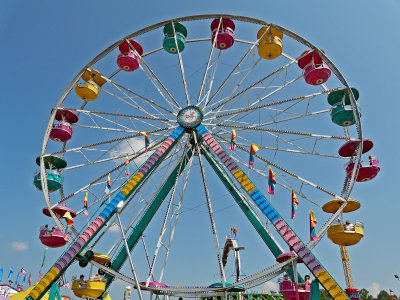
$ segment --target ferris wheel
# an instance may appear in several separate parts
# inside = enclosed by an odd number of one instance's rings
[[[349,299],[346,294],[310,251],[319,241],[304,242],[308,236],[297,232],[286,220],[291,216],[275,207],[274,198],[289,198],[292,193],[309,206],[319,208],[330,199],[336,199],[316,236],[321,240],[345,209],[355,181],[371,180],[379,171],[379,163],[372,157],[368,166],[362,162],[362,154],[373,147],[371,141],[363,139],[357,90],[351,87],[325,52],[298,35],[280,26],[252,18],[228,15],[200,15],[173,19],[144,28],[117,41],[93,59],[75,76],[53,108],[44,136],[41,153],[37,160],[41,171],[33,177],[35,186],[43,192],[46,203],[44,214],[51,217],[56,225],[54,229],[41,228],[40,237],[42,243],[50,247],[66,247],[65,251],[45,276],[29,294],[28,299],[39,299],[75,261],[83,268],[90,264],[98,268],[101,278],[90,277],[84,284],[75,279],[72,288],[78,297],[97,298],[103,295],[115,278],[128,282],[136,288],[141,299],[144,290],[157,295],[192,297],[211,297],[218,294],[242,291],[261,284],[287,271],[293,276],[290,265],[298,257],[334,299]],[[229,192],[231,204],[236,204],[275,258],[284,252],[277,236],[296,254],[291,258],[270,266],[264,266],[245,278],[229,283],[222,260],[221,250],[225,240],[227,221],[214,213],[220,205],[213,193],[217,183]],[[179,282],[168,282],[169,260],[180,224],[180,218],[190,201],[203,205],[207,214],[207,224],[191,224],[196,231],[205,230],[212,238],[213,257],[211,267],[218,270],[219,282],[209,285],[200,282],[190,287],[183,277]],[[133,267],[137,260],[129,255],[142,241],[148,264],[143,272]],[[144,235],[153,237],[149,241],[146,247]],[[268,192],[266,188],[268,180],[273,181]],[[122,268],[127,260],[131,268]],[[122,234],[115,234],[116,227]]]

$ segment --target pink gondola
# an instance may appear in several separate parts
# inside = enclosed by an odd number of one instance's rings
[[[288,278],[284,278],[283,280],[279,282],[280,293],[284,296],[285,299],[290,300],[295,300],[297,299],[295,283],[294,283]],[[299,299],[302,300],[308,300],[309,298],[311,285],[307,283],[303,284],[300,284],[298,290]]]
[[[327,65],[322,59],[318,53],[314,50],[308,50],[303,52],[298,59],[298,65],[304,72],[303,76],[305,80],[308,84],[315,85],[319,85],[324,83],[328,80],[331,75],[331,71]]]
[[[60,205],[53,208],[52,209],[52,210],[58,218],[62,218],[66,212],[69,212],[72,218],[75,218],[76,216],[76,212],[71,209],[65,206],[62,206]],[[42,211],[44,215],[51,217],[49,210],[49,208],[45,207]]]
[[[65,234],[57,228],[55,228],[51,230],[45,229],[43,226],[40,231],[39,238],[42,243],[43,244],[48,247],[55,248],[64,246],[68,241],[68,234]]]
[[[349,157],[354,156],[360,142],[361,141],[348,141],[342,146],[340,148],[338,152],[340,156],[345,157]],[[369,151],[373,148],[373,143],[371,140],[367,139],[363,139],[363,150],[362,152],[363,154]]]
[[[55,115],[55,119],[58,121],[65,121],[71,124],[78,122],[79,119],[77,115],[72,111],[67,108],[60,108],[62,107],[58,108],[56,113]]]
[[[222,24],[220,24],[220,19],[218,18],[219,19],[214,19],[211,24],[212,37],[211,42],[213,43],[216,37],[216,42],[215,47],[221,50],[227,49],[231,47],[234,43],[235,33],[234,35],[235,25],[234,23],[231,19],[227,18],[222,18]]]
[[[296,254],[292,251],[288,252],[285,252],[279,255],[276,259],[277,262],[280,263],[281,263],[290,259],[296,256]],[[302,263],[302,261],[299,257],[296,261],[298,263]]]
[[[121,69],[122,70],[129,72],[131,72],[135,70],[139,67],[140,61],[140,57],[143,53],[143,49],[141,45],[137,42],[134,40],[128,40],[130,41],[125,41],[119,45],[119,49],[122,53],[118,55],[117,60],[117,64]]]
[[[50,133],[50,139],[57,142],[63,142],[63,143],[71,139],[73,132],[72,126],[70,123],[66,122],[61,122],[57,124],[53,124],[53,127]]]
[[[140,59],[134,52],[130,52],[125,54],[123,53],[119,54],[117,58],[117,63],[118,65],[121,69],[122,70],[129,72],[131,72],[135,70],[139,67],[140,61]]]
[[[369,156],[370,164],[369,166],[365,166],[361,165],[356,179],[357,182],[363,182],[371,180],[376,177],[380,170],[380,168],[379,161],[373,156]],[[347,165],[346,169],[347,177],[351,177],[353,169],[355,164],[351,163]]]

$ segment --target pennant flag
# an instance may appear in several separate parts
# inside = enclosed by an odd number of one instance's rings
[[[256,153],[260,148],[259,146],[253,143],[252,143],[250,147],[250,151],[249,164],[249,168],[251,168],[254,164],[254,156]]]
[[[295,212],[297,208],[299,203],[297,199],[297,197],[294,191],[294,189],[292,189],[292,210],[291,219],[294,219],[295,215]]]
[[[18,281],[20,276],[20,272],[18,272],[15,283],[16,287],[18,285]]]
[[[144,131],[139,132],[143,135],[144,135],[145,141],[145,152],[147,153],[149,145],[150,145],[149,139],[146,132]]]
[[[274,193],[276,182],[274,173],[271,168],[270,166],[269,168],[268,185],[268,194],[274,195]]]
[[[72,227],[74,223],[74,221],[69,211],[67,211],[63,216],[63,218],[65,218],[68,227]]]
[[[104,194],[110,195],[111,187],[111,183],[110,174],[109,172],[107,180],[107,184],[104,192],[106,193]]]
[[[10,267],[10,268],[9,274],[7,279],[9,282],[13,274],[13,267]]]
[[[45,256],[48,249],[47,246],[44,250],[44,254],[43,255],[41,267],[43,267],[45,260]]]
[[[83,204],[83,215],[85,215],[88,219],[89,214],[88,211],[88,192],[86,192],[86,193]]]
[[[317,221],[312,210],[310,210],[310,240],[313,241],[318,241],[319,239],[316,235],[316,231],[315,226],[316,228]]]
[[[30,287],[31,283],[31,274],[29,274],[28,280],[28,284]]]
[[[3,266],[0,270],[0,283],[2,281],[3,271]]]
[[[232,130],[231,141],[230,146],[230,150],[233,150],[231,151],[235,150],[236,146],[236,131],[234,130]]]
[[[24,268],[21,268],[21,272],[20,270],[21,276],[25,276],[26,274],[26,270],[25,272]]]
[[[128,176],[130,175],[129,164],[129,157],[127,153],[126,157],[125,168],[125,175]]]
[[[26,279],[26,274],[25,274],[22,281],[21,285],[22,287],[25,283]]]

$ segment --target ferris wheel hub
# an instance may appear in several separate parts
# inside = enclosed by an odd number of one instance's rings
[[[198,107],[193,105],[189,105],[180,110],[177,116],[177,122],[183,127],[187,129],[191,129],[196,127],[197,126],[202,122],[203,118],[203,113],[202,109]]]

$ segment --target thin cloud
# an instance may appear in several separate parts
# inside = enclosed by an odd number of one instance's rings
[[[145,146],[144,138],[133,138],[123,142],[119,145],[117,146],[115,150],[120,153],[120,155],[128,154],[131,156],[132,153],[135,153],[143,151]],[[130,164],[134,170],[143,164],[150,156],[154,151],[148,151],[148,153],[144,153],[139,157],[131,162]],[[122,158],[117,162],[115,163],[119,164],[124,163],[125,159],[126,158]],[[111,154],[110,152],[110,157],[116,156],[115,155],[115,153]]]
[[[110,232],[120,232],[120,228],[118,224],[114,223],[114,224],[110,226],[109,231]]]
[[[376,282],[373,282],[367,289],[371,294],[374,298],[378,295],[381,289],[380,286],[380,284]]]
[[[17,241],[13,242],[12,241],[11,246],[12,248],[17,251],[24,251],[28,250],[28,244],[24,242],[20,242]]]

